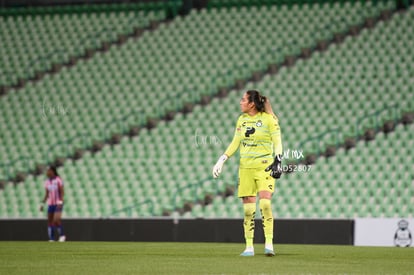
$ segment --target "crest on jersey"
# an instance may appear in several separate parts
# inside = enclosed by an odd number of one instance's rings
[[[257,127],[261,127],[263,125],[261,120],[258,120],[256,123],[256,125]]]

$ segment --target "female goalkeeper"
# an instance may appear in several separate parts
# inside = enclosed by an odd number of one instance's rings
[[[244,210],[244,232],[246,243],[246,249],[240,256],[254,256],[253,240],[254,232],[254,221],[256,209],[256,197],[258,192],[260,201],[259,203],[263,221],[262,220],[265,237],[265,255],[270,256],[274,256],[273,243],[273,218],[271,204],[271,198],[274,191],[275,178],[280,178],[282,171],[281,163],[282,151],[281,133],[277,118],[273,113],[270,104],[267,99],[255,90],[249,90],[243,96],[240,102],[240,106],[243,113],[238,119],[233,140],[225,152],[219,159],[213,169],[213,175],[216,179],[221,172],[224,162],[235,153],[238,148],[240,148],[240,158],[238,196],[242,199]]]

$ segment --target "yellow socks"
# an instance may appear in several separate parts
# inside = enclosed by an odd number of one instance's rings
[[[274,221],[271,206],[271,200],[267,199],[260,199],[260,202],[259,202],[262,219],[264,233],[265,239],[265,245],[266,249],[273,250],[273,235]],[[244,231],[246,243],[246,251],[253,251],[253,241],[255,225],[255,221],[256,203],[249,203],[243,204],[244,212]]]
[[[262,217],[263,228],[265,237],[265,243],[266,247],[273,247],[273,229],[274,221],[271,206],[271,201],[268,199],[260,199],[259,206],[260,204],[260,209]]]
[[[247,204],[243,204],[244,212],[244,230],[246,242],[246,248],[253,248],[253,241],[255,224],[255,220],[256,204],[254,203],[245,203]]]

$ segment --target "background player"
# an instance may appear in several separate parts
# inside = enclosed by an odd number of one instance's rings
[[[50,166],[46,173],[48,179],[45,182],[45,195],[43,199],[42,203],[40,207],[40,211],[43,211],[43,205],[47,200],[48,208],[48,231],[49,241],[54,241],[54,232],[56,228],[59,235],[59,241],[63,242],[67,239],[63,233],[63,229],[61,220],[61,216],[63,208],[64,190],[64,185],[62,180],[58,174],[56,167]]]
[[[273,243],[273,216],[271,206],[271,197],[274,190],[274,178],[280,178],[282,172],[281,165],[282,148],[281,137],[281,133],[277,118],[273,113],[271,106],[267,99],[255,90],[249,90],[243,96],[240,102],[240,106],[243,113],[239,118],[236,125],[236,129],[233,140],[225,152],[219,159],[213,169],[213,175],[216,179],[221,172],[224,162],[235,153],[238,148],[240,148],[240,155],[239,178],[238,197],[242,198],[244,211],[244,231],[246,242],[246,249],[240,256],[254,256],[253,240],[254,232],[254,221],[256,209],[256,197],[259,193],[260,202],[259,203],[263,221],[263,226],[265,237],[265,255],[270,256],[274,256]],[[265,112],[267,109],[271,114]]]

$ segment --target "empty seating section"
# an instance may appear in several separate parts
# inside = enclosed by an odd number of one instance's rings
[[[379,133],[374,141],[367,143],[363,141],[358,142],[357,146],[348,152],[341,148],[333,159],[320,158],[309,172],[298,172],[290,175],[277,182],[276,192],[272,199],[274,216],[280,218],[343,218],[366,217],[413,217],[414,209],[414,175],[411,168],[413,159],[414,131],[414,123],[408,126],[398,125],[395,131],[387,135]],[[231,217],[242,218],[243,213],[240,200],[233,196],[224,199],[220,197],[214,199],[213,203],[203,208],[200,204],[194,207],[191,213],[186,213],[184,217],[217,217],[224,218]]]
[[[119,35],[132,33],[134,28],[148,26],[150,21],[164,19],[166,15],[164,10],[148,11],[131,10],[118,12],[93,12],[58,14],[6,16],[0,18],[1,27],[0,32],[0,39],[2,43],[0,50],[0,85],[13,85],[21,78],[30,78],[35,76],[36,72],[50,70],[53,64],[69,62],[71,56],[83,56],[87,49],[96,49],[101,47],[103,42],[111,42],[116,41]]]
[[[149,117],[161,117],[168,111],[181,108],[185,102],[196,102],[202,95],[216,93],[218,87],[230,85],[237,79],[249,76],[253,71],[266,68],[268,64],[280,61],[286,56],[316,44],[318,40],[361,22],[367,17],[393,7],[391,1],[373,5],[369,2],[363,3],[358,2],[334,8],[329,5],[306,5],[289,8],[282,6],[218,9],[194,11],[185,17],[178,17],[169,24],[163,24],[155,32],[147,32],[138,40],[131,40],[119,47],[111,47],[109,52],[96,54],[89,60],[79,62],[71,68],[63,68],[59,74],[47,76],[38,83],[29,84],[17,93],[10,93],[0,101],[0,116],[8,122],[0,125],[6,130],[5,142],[0,146],[2,159],[7,175],[13,175],[20,170],[32,169],[37,162],[51,161],[57,156],[65,156],[77,147],[86,148],[95,140],[105,139],[113,132],[121,132],[130,126],[142,123]],[[59,126],[59,131],[44,131],[51,125]],[[254,19],[245,20],[255,14]],[[71,145],[74,138],[77,145]]]
[[[235,160],[229,161],[220,180],[213,180],[211,176],[211,166],[224,149],[225,144],[229,143],[232,137],[234,121],[223,119],[223,113],[217,113],[220,102],[216,98],[213,104],[203,108],[197,106],[195,112],[186,116],[178,114],[176,119],[169,123],[161,122],[156,129],[150,131],[142,129],[139,136],[132,139],[123,138],[120,145],[112,148],[108,146],[98,153],[94,155],[88,153],[79,161],[67,161],[59,172],[67,183],[65,215],[74,217],[103,216],[111,215],[117,217],[161,215],[163,210],[181,206],[188,201],[202,200],[206,194],[214,194],[224,190],[227,185],[234,186],[236,182],[237,164]],[[10,183],[0,195],[11,197],[15,199],[21,198],[20,192],[32,192],[35,198],[32,207],[36,208],[43,191],[42,183],[44,176],[35,178],[31,177],[15,188]],[[25,211],[20,209],[23,205],[18,204],[16,212],[12,212],[14,216],[21,216]],[[23,215],[40,216],[34,209]],[[120,209],[139,204],[128,211],[115,212]],[[154,203],[141,203],[149,199],[154,199]]]
[[[282,69],[277,76],[267,76],[259,83],[250,83],[247,88],[257,88],[262,91],[268,91],[276,106],[276,112],[280,115],[285,150],[304,150],[310,152],[316,149],[299,147],[302,141],[318,135],[338,126],[341,137],[356,135],[357,120],[388,106],[397,106],[379,113],[378,117],[380,122],[402,116],[401,112],[414,110],[413,80],[410,74],[414,69],[411,62],[414,55],[412,44],[414,17],[413,7],[404,15],[395,15],[391,21],[379,24],[375,29],[363,32],[360,36],[348,39],[345,43],[339,46],[331,46],[326,53],[315,53],[309,60],[297,62],[291,69]],[[347,153],[342,149],[338,151],[337,156],[331,159],[322,158],[311,168],[311,172],[298,172],[284,178],[277,183],[277,193],[274,199],[274,211],[277,217],[310,218],[348,217],[380,217],[413,216],[412,195],[414,173],[404,163],[410,163],[413,136],[412,132],[413,126],[405,129],[399,124],[395,132],[386,137],[380,132],[374,142],[366,143],[360,142],[356,148]],[[205,215],[224,217],[232,213],[234,198],[227,198],[224,205],[214,203],[203,210],[198,205],[189,216]],[[232,93],[222,104],[222,108],[230,114],[237,112],[238,108],[236,103],[240,95],[240,91]],[[323,148],[333,141],[331,136],[319,142]],[[374,126],[365,124],[363,119],[361,128]]]
[[[339,150],[333,159],[320,158],[309,172],[298,172],[290,175],[277,182],[277,190],[273,199],[273,209],[276,216],[282,218],[341,218],[364,217],[412,217],[414,201],[414,177],[410,165],[413,160],[414,123],[406,127],[398,125],[395,131],[387,135],[379,133],[374,141],[368,143],[358,142],[357,146],[349,151]],[[162,213],[162,208],[170,206],[172,200],[179,202],[181,196],[185,196],[186,192],[175,192],[179,188],[189,182],[187,175],[195,182],[199,179],[208,176],[213,157],[207,156],[202,170],[190,164],[185,172],[182,159],[190,160],[185,156],[172,158],[160,157],[154,160],[141,160],[142,156],[129,158],[125,157],[126,153],[121,153],[124,157],[117,158],[117,149],[113,152],[108,148],[94,158],[88,157],[80,161],[68,164],[60,171],[67,184],[65,215],[75,217],[106,216],[118,209],[126,208],[153,196],[158,198],[158,202],[141,204],[126,211],[121,211],[113,216],[149,216]],[[15,186],[10,184],[1,192],[0,209],[0,217],[39,217],[43,215],[37,211],[39,200],[43,194],[42,177],[30,178],[25,183]],[[223,217],[238,218],[242,217],[240,202],[235,196],[224,198],[218,197],[214,198],[213,203],[205,207],[197,204],[190,213],[185,213],[184,217]],[[234,159],[226,164],[222,179],[217,182],[208,180],[195,189],[185,188],[190,200],[194,200],[197,193],[203,198],[203,193],[216,192],[217,183],[222,190],[225,184],[235,185],[236,181]],[[200,147],[195,147],[192,161],[199,165]],[[127,152],[133,147],[142,147],[133,141],[129,143]],[[183,144],[191,147],[192,140]],[[194,171],[200,172],[198,177]]]
[[[334,159],[320,158],[309,173],[296,173],[292,175],[285,181],[280,181],[278,192],[274,199],[274,210],[277,217],[341,218],[364,217],[413,217],[413,183],[414,175],[409,166],[413,158],[412,150],[414,126],[412,124],[404,130],[404,126],[399,125],[396,130],[387,136],[381,133],[377,135],[376,140],[365,144],[362,140],[356,147],[347,152],[341,148]]]
[[[309,60],[299,60],[292,68],[282,68],[276,76],[266,76],[259,84],[249,84],[248,88],[256,88],[269,94],[277,106],[277,113],[281,116],[284,133],[284,142],[285,148],[298,149],[302,149],[310,153],[318,150],[312,142],[305,143],[302,148],[298,148],[301,142],[333,129],[338,128],[340,143],[345,137],[360,135],[365,129],[374,127],[376,115],[361,121],[359,120],[377,111],[385,110],[378,115],[379,123],[399,117],[403,111],[414,110],[414,95],[413,78],[409,76],[414,72],[414,31],[412,27],[414,23],[414,9],[411,8],[404,16],[395,15],[393,19],[385,23],[380,22],[374,30],[363,30],[358,37],[348,37],[345,42],[339,45],[332,44],[327,51],[322,53],[315,52]],[[320,140],[321,147],[336,143],[336,131],[335,134],[327,135]]]
[[[207,3],[208,8],[224,7],[228,7],[257,6],[262,6],[281,5],[294,6],[306,4],[321,4],[321,3],[325,4],[329,3],[336,6],[336,7],[349,4],[349,2],[354,2],[347,0],[327,0],[329,1],[323,0],[211,0]],[[403,1],[405,5],[407,1]]]
[[[336,8],[335,5],[278,6],[202,10],[179,18],[151,33],[145,33],[140,40],[131,40],[119,47],[112,47],[108,53],[99,54],[0,100],[3,163],[18,156],[27,156],[31,166],[52,157],[44,154],[59,155],[78,147],[87,147],[93,140],[105,138],[114,130],[125,130],[127,126],[144,122],[146,117],[160,117],[168,111],[181,108],[185,102],[197,99],[318,42],[393,5],[382,1],[380,5],[357,2]],[[161,215],[163,210],[173,210],[187,202],[195,203],[204,199],[205,195],[223,192],[227,186],[237,186],[237,156],[227,161],[220,179],[212,180],[211,167],[231,140],[239,110],[238,103],[243,91],[233,91],[224,99],[214,98],[208,106],[195,106],[194,111],[186,115],[180,113],[170,122],[161,121],[154,130],[142,129],[136,138],[123,138],[118,146],[106,147],[96,154],[86,153],[80,161],[69,161],[59,170],[67,184],[65,217],[116,216],[116,218]],[[357,120],[375,111],[396,104],[398,107],[387,109],[380,120],[394,119],[394,111],[398,117],[403,110],[413,110],[413,8],[403,14],[395,14],[392,19],[358,35],[350,37],[341,45],[331,45],[325,53],[315,52],[309,60],[298,60],[292,68],[283,68],[274,76],[266,76],[258,83],[249,83],[246,88],[257,88],[271,97],[283,130],[284,148],[309,152],[316,149],[299,146],[301,142],[332,128],[339,128],[341,142],[345,136],[355,136]],[[273,206],[277,217],[329,218],[330,217],[408,216],[413,213],[413,175],[408,163],[412,163],[412,153],[406,154],[407,148],[412,148],[413,126],[398,128],[387,136],[379,134],[375,141],[366,144],[360,142],[357,147],[347,152],[339,150],[335,158],[319,159],[309,172],[297,172],[278,181]],[[35,210],[43,193],[42,177],[28,177],[24,183],[16,186],[9,184],[0,192],[0,217],[39,217],[43,215]],[[203,208],[200,204],[184,215],[189,217],[242,217],[240,201],[235,197],[215,197],[213,203]],[[26,168],[24,160],[10,167],[5,165],[4,174]],[[323,148],[332,142],[332,136],[325,137],[320,142]],[[394,156],[411,156],[411,160],[390,161]],[[245,20],[250,11],[260,14],[255,20]],[[52,146],[66,139],[68,146]],[[373,126],[362,123],[361,129]],[[85,138],[74,138],[83,133]],[[386,200],[379,199],[390,193]],[[197,30],[202,25],[205,31]]]

